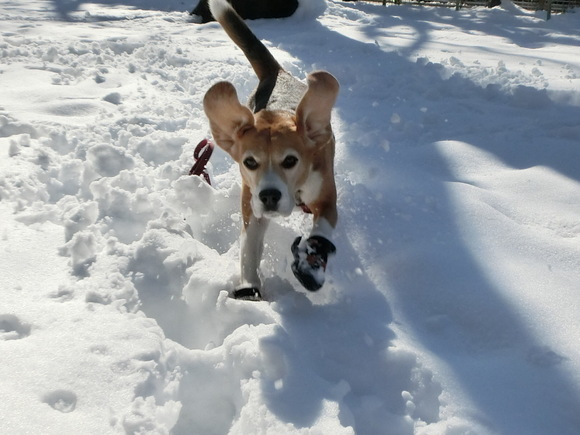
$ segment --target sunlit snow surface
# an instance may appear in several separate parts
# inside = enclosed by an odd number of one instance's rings
[[[300,213],[271,225],[262,266],[265,302],[245,302],[227,298],[238,279],[239,171],[226,154],[217,150],[211,162],[212,187],[187,174],[196,144],[210,133],[201,103],[205,91],[217,80],[231,80],[244,100],[257,83],[247,61],[216,23],[195,25],[186,12],[195,5],[175,0],[29,1],[6,0],[0,4],[0,430],[7,434],[176,434],[527,434],[576,434],[580,425],[580,68],[580,14],[552,15],[522,11],[510,4],[494,9],[452,9],[304,0],[295,16],[285,20],[260,20],[249,23],[287,70],[301,78],[314,69],[327,69],[339,79],[342,88],[333,119],[336,138],[340,221],[335,236],[337,255],[330,260],[325,287],[315,294],[302,290],[290,271],[292,240],[309,232],[309,217]]]

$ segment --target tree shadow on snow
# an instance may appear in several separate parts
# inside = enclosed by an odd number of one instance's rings
[[[392,5],[386,8],[368,4],[362,4],[345,6],[372,14],[376,13],[381,15],[378,23],[362,24],[359,28],[368,36],[380,37],[389,27],[400,26],[410,26],[419,33],[413,44],[399,51],[404,55],[428,41],[426,30],[436,24],[439,29],[447,27],[460,27],[465,34],[481,35],[481,46],[486,47],[486,36],[497,36],[509,41],[522,48],[537,48],[549,46],[556,44],[576,46],[578,42],[577,37],[568,33],[561,20],[567,16],[558,16],[555,20],[546,22],[543,18],[532,15],[531,11],[517,12],[510,12],[500,8],[489,9],[473,8],[467,8],[459,12],[447,7],[427,7],[431,16],[430,21],[423,21],[425,16],[425,8],[420,6],[406,5],[399,7]],[[538,29],[531,20],[535,18],[542,22]],[[554,30],[548,33],[544,31],[547,27]],[[452,46],[454,41],[449,41]]]
[[[158,0],[89,0],[51,0],[55,11],[59,14],[60,18],[66,21],[72,21],[71,14],[79,11],[85,3],[99,4],[111,6],[123,6],[132,8],[145,10],[178,11],[184,11],[191,10],[197,2],[197,0],[171,0],[166,2],[164,7],[160,9],[161,2]]]
[[[516,308],[503,298],[499,284],[491,280],[461,232],[448,182],[459,183],[447,158],[433,144],[440,141],[461,141],[493,155],[515,170],[543,164],[574,180],[580,180],[579,153],[573,146],[575,120],[580,119],[580,109],[550,101],[545,93],[529,87],[510,95],[493,86],[482,88],[467,79],[456,76],[446,79],[440,75],[441,68],[428,62],[411,63],[396,53],[386,53],[373,44],[365,44],[336,33],[317,23],[293,23],[284,27],[263,22],[253,27],[257,34],[268,33],[273,44],[295,55],[305,66],[306,72],[320,67],[334,73],[343,86],[336,109],[339,115],[337,176],[340,193],[341,232],[337,244],[340,260],[334,268],[351,274],[359,268],[365,272],[348,288],[338,288],[341,297],[332,305],[313,305],[300,312],[282,312],[284,332],[298,349],[291,359],[291,375],[278,390],[273,383],[264,385],[264,394],[270,398],[269,408],[281,418],[299,427],[308,427],[318,418],[323,397],[307,384],[313,377],[300,371],[302,360],[317,371],[317,376],[335,386],[336,395],[342,395],[341,422],[353,425],[357,434],[378,433],[367,423],[374,407],[391,414],[390,423],[406,412],[400,398],[390,397],[412,388],[412,369],[396,374],[396,367],[421,367],[417,364],[394,364],[384,355],[394,335],[389,325],[394,319],[421,341],[418,345],[445,362],[478,411],[468,418],[498,433],[512,433],[517,430],[529,433],[571,433],[575,416],[531,414],[528,409],[540,409],[547,399],[556,401],[560,409],[569,409],[579,398],[561,362],[566,360],[526,328]],[[438,420],[437,379],[430,384],[430,393],[414,392],[427,398],[424,406],[411,417],[429,422]],[[379,16],[373,27],[396,25],[389,8],[375,11]],[[547,140],[553,132],[565,139],[550,147],[538,136],[538,123],[545,124]],[[415,21],[402,23],[415,29],[427,43],[427,24]],[[317,52],[313,41],[332,41],[333,51]],[[393,318],[386,297],[395,297],[401,318]],[[388,433],[413,433],[403,426]],[[371,6],[345,5],[345,11]],[[371,58],[377,68],[367,72]],[[352,374],[351,367],[360,367],[360,373]],[[481,103],[495,112],[485,113]],[[519,414],[506,415],[506,408]],[[418,369],[427,377],[429,371]]]

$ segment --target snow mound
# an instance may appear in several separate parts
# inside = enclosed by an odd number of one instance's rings
[[[535,13],[514,13],[513,8],[454,10],[313,0],[303,1],[295,16],[285,20],[257,20],[250,24],[288,71],[302,78],[315,68],[335,73],[342,86],[333,121],[338,145],[336,162],[340,220],[324,288],[313,294],[302,289],[292,274],[292,242],[310,229],[309,217],[298,213],[270,227],[262,266],[265,302],[251,303],[227,297],[239,278],[240,172],[224,152],[217,149],[208,168],[214,185],[187,175],[196,143],[210,134],[201,103],[206,90],[218,80],[230,80],[245,98],[257,83],[247,62],[216,23],[193,25],[185,11],[194,6],[158,0],[86,3],[33,1],[1,4],[0,69],[0,232],[0,376],[2,428],[7,433],[293,434],[412,434],[577,433],[580,390],[579,308],[580,256],[580,128],[580,64],[575,55],[580,38],[577,14],[554,16],[548,23]]]

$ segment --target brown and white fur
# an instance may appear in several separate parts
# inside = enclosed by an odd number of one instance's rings
[[[331,126],[331,112],[340,87],[337,81],[329,72],[319,71],[308,74],[306,85],[286,72],[225,0],[210,0],[210,7],[214,16],[234,42],[245,54],[259,79],[259,83],[247,106],[240,103],[234,86],[228,82],[218,82],[208,90],[204,98],[204,107],[215,142],[239,164],[242,178],[242,204],[243,227],[241,239],[241,283],[235,296],[248,299],[260,299],[261,281],[259,275],[259,267],[262,255],[264,235],[270,218],[278,216],[289,216],[298,204],[313,214],[313,227],[308,240],[327,240],[333,254],[332,234],[337,222],[336,193],[334,170],[335,141]],[[315,251],[298,239],[292,247],[297,262]],[[310,286],[301,281],[309,290],[317,290],[319,285]],[[327,263],[324,255],[324,269]]]

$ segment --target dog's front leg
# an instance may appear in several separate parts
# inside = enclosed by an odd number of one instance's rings
[[[309,238],[304,240],[300,237],[296,238],[291,249],[294,256],[294,261],[292,265],[292,269],[295,276],[307,290],[315,291],[321,288],[324,283],[326,267],[329,255],[333,254],[337,251],[332,241],[332,236],[337,220],[337,216],[335,199],[333,198],[330,202],[314,204],[310,207],[313,214],[313,225]]]
[[[244,228],[241,238],[241,284],[233,295],[238,299],[260,300],[261,296],[260,292],[261,286],[261,280],[259,276],[259,268],[262,256],[264,235],[266,231],[269,221],[265,218],[257,218],[252,216],[249,221],[248,225]]]
[[[243,228],[240,241],[241,283],[235,291],[233,296],[237,299],[256,300],[261,300],[261,280],[259,276],[259,268],[263,252],[264,240],[264,236],[268,226],[269,220],[265,218],[256,218],[253,214],[251,207],[251,194],[249,188],[244,185],[242,195],[242,202]]]

